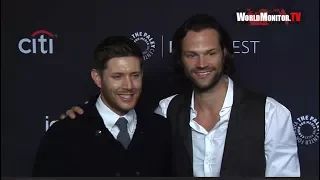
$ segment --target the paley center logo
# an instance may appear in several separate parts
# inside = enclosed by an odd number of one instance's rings
[[[146,60],[150,58],[155,54],[156,48],[156,44],[154,39],[149,33],[145,32],[136,32],[132,34],[131,33],[131,38],[134,42],[138,44],[141,49],[143,53],[143,57],[145,61]]]
[[[297,142],[301,145],[310,145],[315,143],[318,142],[319,138],[319,122],[317,118],[311,115],[305,115],[298,117],[294,123],[293,124],[297,139]]]
[[[29,53],[36,54],[53,54],[54,52],[54,41],[55,35],[52,33],[46,30],[38,30],[34,32],[33,32],[29,38],[26,37],[21,39],[18,43],[18,48],[21,53],[26,54],[31,54]]]

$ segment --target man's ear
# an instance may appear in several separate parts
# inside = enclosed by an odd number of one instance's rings
[[[102,88],[102,76],[101,78],[102,74],[101,75],[99,71],[97,71],[99,70],[93,69],[91,71],[91,76],[95,84],[100,88]]]

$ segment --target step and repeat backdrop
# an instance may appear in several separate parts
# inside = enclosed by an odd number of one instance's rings
[[[241,1],[231,0],[217,1],[205,0],[150,1],[146,0],[98,1],[100,0],[78,1],[2,0],[1,5],[1,168],[2,176],[30,176],[33,162],[41,137],[60,115],[73,106],[82,103],[98,92],[90,76],[94,48],[105,36],[122,35],[130,36],[143,50],[145,63],[144,90],[140,108],[150,111],[157,106],[158,101],[179,91],[169,67],[171,59],[171,39],[175,30],[189,17],[197,13],[207,13],[218,19],[231,35],[235,52],[237,73],[232,77],[236,82],[255,91],[266,93],[290,109],[298,143],[302,176],[319,176],[319,166],[319,2],[312,0],[301,1],[297,0],[273,0],[265,1],[245,0]],[[258,22],[248,16],[261,14],[270,22]],[[265,12],[275,16],[264,16]]]

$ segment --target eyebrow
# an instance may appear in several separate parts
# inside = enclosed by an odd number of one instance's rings
[[[207,52],[216,51],[218,49],[215,48],[210,49],[205,51],[207,54]],[[184,53],[198,53],[195,51],[184,51]]]
[[[122,75],[127,73],[117,72],[113,72],[112,75]],[[138,74],[142,72],[140,71],[137,71],[129,73],[132,75],[133,74]]]
[[[141,72],[142,71],[138,71],[130,73],[131,74],[140,74]]]

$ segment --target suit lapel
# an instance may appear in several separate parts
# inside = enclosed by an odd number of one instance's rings
[[[191,94],[187,94],[185,100],[185,104],[184,102],[180,113],[180,123],[179,127],[181,127],[181,135],[183,138],[184,144],[186,149],[188,153],[188,159],[189,157],[191,164],[193,161],[193,154],[192,141],[192,137],[191,128],[189,124],[190,122],[190,108],[191,98]]]
[[[237,175],[233,173],[235,173],[240,172],[237,170],[241,168],[241,165],[239,163],[238,155],[240,152],[240,150],[234,147],[238,147],[237,144],[242,143],[241,136],[242,138],[243,134],[237,134],[238,130],[238,128],[242,126],[241,125],[239,121],[241,109],[241,104],[243,97],[243,91],[235,86],[234,85],[234,90],[233,103],[228,126],[226,137],[224,150],[222,162],[221,166],[220,175],[222,177],[224,176]]]
[[[90,123],[92,134],[96,137],[98,137],[94,139],[102,140],[102,142],[106,143],[106,140],[114,140],[114,138],[113,136],[106,127],[103,121],[103,120],[95,106],[96,100],[94,102],[93,100],[86,104],[86,108],[85,112],[87,115]]]

